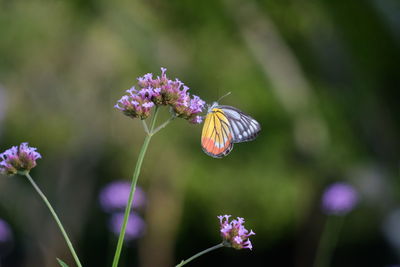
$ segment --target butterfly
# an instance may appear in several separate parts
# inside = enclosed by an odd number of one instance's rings
[[[216,101],[208,108],[208,112],[205,119],[202,131],[201,142],[203,151],[210,156],[216,158],[221,158],[227,155],[232,151],[234,143],[237,143],[251,141],[255,139],[261,130],[261,126],[255,119],[234,107],[225,105],[219,105]]]

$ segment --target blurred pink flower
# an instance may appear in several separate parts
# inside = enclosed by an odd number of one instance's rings
[[[125,235],[125,240],[131,240],[136,239],[140,237],[144,234],[146,226],[144,220],[137,214],[133,212],[131,212],[127,223]],[[124,218],[124,213],[122,212],[118,212],[111,215],[109,226],[112,233],[113,232],[117,237],[120,233]]]
[[[344,215],[351,211],[355,206],[358,202],[358,194],[356,190],[350,185],[346,183],[342,182],[338,182],[331,185],[324,191],[322,198],[322,207],[324,212],[328,214],[339,215]]]
[[[109,212],[117,210],[121,210],[125,209],[128,201],[130,190],[130,183],[126,181],[115,181],[106,185],[101,191],[99,195],[99,201],[101,206],[104,211]],[[136,187],[133,201],[132,208],[141,208],[145,206],[146,200],[146,195],[144,191],[140,187]]]

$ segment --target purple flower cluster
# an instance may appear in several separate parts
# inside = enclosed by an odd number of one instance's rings
[[[244,219],[240,217],[229,222],[230,215],[222,215],[217,217],[220,221],[220,231],[225,243],[226,243],[236,249],[242,249],[247,248],[251,250],[252,249],[252,245],[249,239],[250,236],[256,234],[252,230],[248,231],[244,226]]]
[[[177,116],[185,119],[192,123],[201,123],[203,118],[199,115],[202,111],[206,103],[197,96],[193,95],[193,97],[188,93],[189,87],[185,86],[184,83],[177,79],[171,80],[166,77],[166,68],[161,68],[161,77],[159,76],[153,79],[153,74],[149,73],[143,76],[138,78],[138,90],[134,87],[126,91],[127,93],[117,103],[114,107],[120,110],[127,116],[134,118],[146,119],[150,114],[151,109],[156,105],[158,106],[163,105],[170,106]]]
[[[0,154],[0,172],[9,175],[13,175],[19,173],[29,172],[33,168],[36,166],[36,160],[42,157],[36,150],[38,149],[31,147],[29,147],[27,142],[21,143],[19,147],[14,146],[4,152]]]
[[[324,212],[328,214],[335,215],[344,215],[351,211],[355,206],[358,202],[358,194],[356,190],[350,185],[346,183],[342,182],[338,182],[331,185],[324,191],[322,198],[322,207]]]
[[[111,232],[118,236],[122,227],[124,216],[124,210],[128,202],[130,190],[130,183],[126,181],[115,181],[106,185],[101,191],[99,195],[99,202],[102,209],[106,212],[111,213],[108,226]],[[125,236],[126,241],[136,239],[142,236],[145,230],[146,226],[144,221],[138,213],[131,210],[126,229]],[[140,187],[136,187],[132,207],[132,209],[139,209],[145,206],[146,202],[146,196],[144,191]]]

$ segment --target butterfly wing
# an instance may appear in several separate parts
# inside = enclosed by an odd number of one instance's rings
[[[204,152],[209,155],[215,158],[221,158],[225,156],[230,153],[233,148],[233,137],[228,117],[227,117],[222,109],[218,108],[213,108],[206,116],[202,132],[201,144]]]
[[[235,143],[245,142],[254,140],[258,135],[261,130],[260,124],[254,119],[250,116],[244,113],[238,109],[231,106],[217,106],[218,109],[222,110],[225,115],[228,119],[234,144]]]

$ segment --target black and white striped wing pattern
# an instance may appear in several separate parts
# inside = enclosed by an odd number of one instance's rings
[[[220,105],[216,107],[221,109],[227,117],[230,124],[231,131],[233,138],[233,142],[236,143],[251,141],[255,139],[258,135],[261,130],[260,124],[254,119],[250,116],[244,113],[238,109],[231,106]]]

